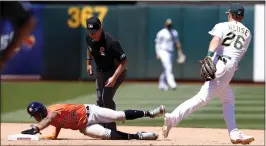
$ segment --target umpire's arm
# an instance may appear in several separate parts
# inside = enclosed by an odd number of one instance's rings
[[[89,47],[88,46],[87,53],[87,65],[91,65],[93,56],[92,55],[90,49],[89,51]]]
[[[87,53],[87,71],[90,76],[94,75],[93,74],[92,67],[92,59],[93,57],[90,50],[92,49],[88,46]]]
[[[113,41],[112,48],[114,57],[119,61],[119,64],[114,74],[113,75],[113,76],[116,80],[124,70],[126,66],[127,60],[126,56],[119,42],[115,41],[114,43]]]

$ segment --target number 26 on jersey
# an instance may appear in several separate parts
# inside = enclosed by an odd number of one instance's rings
[[[223,46],[230,46],[232,45],[235,49],[239,50],[242,49],[243,46],[245,42],[245,38],[241,35],[237,35],[233,32],[229,32],[226,36],[222,43]]]

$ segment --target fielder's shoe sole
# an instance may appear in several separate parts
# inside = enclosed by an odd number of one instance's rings
[[[170,125],[169,127],[167,123],[167,119],[168,118],[164,117],[164,124],[162,128],[162,136],[163,134],[164,138],[167,138],[170,130],[171,129]]]
[[[157,140],[158,138],[158,134],[157,134],[153,132],[138,132],[137,134],[139,135],[139,139],[137,140]]]
[[[254,137],[250,136],[244,136],[243,138],[237,139],[231,139],[231,142],[234,144],[243,144],[244,145],[249,144],[255,140]]]
[[[157,108],[149,111],[150,113],[150,117],[152,118],[159,117],[163,115],[164,115],[166,110],[165,111],[165,106],[161,105]]]
[[[245,135],[239,130],[237,128],[233,130],[230,132],[230,138],[232,143],[235,144],[249,144],[254,141],[254,137],[253,136],[249,136]]]

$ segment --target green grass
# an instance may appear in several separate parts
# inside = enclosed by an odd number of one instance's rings
[[[41,82],[39,83],[4,83],[2,87],[3,94],[2,99],[2,106],[4,114],[2,117],[2,121],[9,122],[32,122],[33,120],[29,119],[25,111],[25,105],[34,100],[42,101],[46,105],[57,102],[64,103],[66,102],[71,103],[95,103],[95,84],[87,82],[77,82],[49,83]],[[123,84],[118,90],[115,97],[115,101],[117,105],[117,110],[133,109],[148,110],[155,108],[162,104],[166,106],[168,112],[172,112],[179,104],[192,97],[200,90],[201,85],[185,84],[181,84],[176,91],[162,92],[157,89],[157,84]],[[264,86],[259,85],[232,85],[236,100],[235,108],[236,112],[236,121],[239,128],[254,129],[264,129]],[[226,128],[226,126],[223,118],[222,105],[218,97],[212,100],[209,104],[201,108],[183,121],[177,125],[181,127],[199,127],[222,128]],[[118,125],[156,126],[161,126],[163,123],[163,119],[159,118],[153,119],[145,118],[131,121],[127,121],[124,123],[119,122]],[[6,113],[9,111],[15,111],[17,112],[10,113]],[[16,116],[22,117],[19,120]],[[82,97],[75,98],[80,95]],[[16,111],[18,108],[22,110]],[[17,103],[11,103],[15,101]]]
[[[91,83],[73,82],[38,82],[6,82],[8,83],[3,82],[1,86],[2,90],[1,107],[1,111],[2,113],[9,112],[24,108],[31,102],[33,101],[37,101],[41,102],[45,104],[49,104],[54,102],[66,100],[75,97],[90,94],[92,94],[96,92],[95,85]]]

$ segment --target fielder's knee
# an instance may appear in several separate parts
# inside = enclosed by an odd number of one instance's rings
[[[212,96],[207,92],[201,92],[201,91],[195,96],[194,97],[197,101],[198,99],[198,101],[200,105],[201,106],[205,106],[207,104],[209,104],[207,103],[211,100]]]

